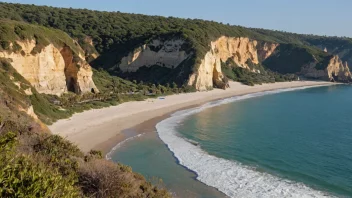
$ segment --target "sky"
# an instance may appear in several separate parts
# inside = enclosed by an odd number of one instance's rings
[[[352,0],[97,0],[11,0],[2,2],[43,5],[58,7],[84,8],[103,11],[116,11],[151,15],[170,16],[184,18],[195,18],[209,20],[243,26],[287,31],[288,32],[335,36],[345,36],[352,37],[352,16],[350,13],[352,6]]]

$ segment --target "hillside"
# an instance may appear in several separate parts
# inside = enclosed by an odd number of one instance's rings
[[[1,197],[19,196],[30,193],[37,197],[78,197],[82,196],[111,197],[118,195],[122,197],[169,197],[168,192],[162,188],[155,187],[140,175],[132,172],[129,167],[114,164],[103,159],[99,150],[84,154],[74,145],[60,137],[51,135],[45,124],[50,124],[60,119],[69,117],[74,113],[94,108],[102,108],[133,100],[141,100],[162,95],[209,90],[215,88],[227,89],[229,79],[249,85],[297,80],[299,77],[330,81],[351,82],[351,75],[348,65],[352,60],[351,39],[305,35],[227,25],[210,21],[130,14],[115,12],[101,12],[82,9],[68,9],[29,5],[0,3],[0,176],[9,180],[0,181],[3,187],[0,192]],[[18,183],[18,177],[26,177],[25,183]]]
[[[118,197],[171,197],[166,190],[154,186],[145,180],[143,176],[132,172],[131,168],[120,164],[116,164],[102,159],[102,154],[98,151],[92,151],[89,153],[83,153],[74,145],[61,137],[49,134],[47,128],[38,118],[33,109],[33,104],[35,109],[39,109],[38,104],[44,107],[50,104],[35,88],[16,71],[6,59],[0,58],[0,65],[0,179],[0,197],[7,197]]]
[[[68,117],[77,111],[104,106],[109,103],[98,104],[93,101],[80,104],[78,101],[101,97],[92,79],[92,72],[89,65],[80,56],[84,52],[68,35],[60,31],[13,21],[1,20],[0,27],[1,42],[0,57],[0,170],[1,184],[0,197],[85,197],[89,196],[100,197],[171,197],[165,189],[157,187],[146,181],[142,175],[132,172],[131,168],[121,164],[117,164],[104,160],[100,151],[92,151],[88,153],[81,152],[77,146],[58,136],[51,135],[49,130],[43,122],[50,123],[60,118]],[[75,77],[75,89],[71,90],[67,87],[71,82],[66,79],[69,75],[63,72],[74,71],[74,67],[78,73]],[[105,92],[103,80],[110,81],[104,72],[100,72],[101,78],[94,77],[99,87]],[[118,86],[118,90],[134,85],[129,81],[132,85]],[[87,72],[82,73],[81,69],[90,71],[90,75],[84,76]],[[65,99],[75,100],[64,103]],[[55,101],[62,103],[61,105],[55,105]],[[85,89],[86,85],[94,86]],[[54,82],[47,79],[53,77]],[[91,88],[96,90],[91,94]],[[85,85],[87,80],[91,83]]]
[[[82,9],[69,9],[40,6],[12,4],[1,3],[0,8],[1,12],[0,17],[37,24],[62,30],[77,40],[85,51],[87,60],[96,68],[102,68],[111,74],[127,79],[166,85],[174,82],[179,86],[186,85],[195,87],[199,90],[204,90],[213,87],[225,88],[226,80],[221,72],[221,64],[218,60],[225,62],[231,57],[236,63],[236,67],[248,68],[248,58],[256,65],[264,65],[264,69],[285,74],[284,71],[296,71],[295,74],[310,78],[336,81],[350,79],[349,74],[335,70],[323,71],[330,66],[326,57],[334,58],[330,55],[339,55],[342,63],[337,68],[347,71],[345,61],[349,62],[348,49],[339,49],[341,43],[349,44],[351,39],[304,35],[266,30],[246,28],[238,26],[232,26],[210,21],[139,15],[116,12],[101,12]],[[278,66],[269,67],[262,63],[270,56],[272,51],[263,60],[262,53],[266,51],[266,46],[285,44],[293,44],[298,51],[305,51],[310,58],[302,60],[294,56],[301,53],[291,53],[283,47],[276,48],[275,54],[286,55],[288,59],[283,60],[274,56],[270,58],[270,63]],[[228,58],[213,51],[214,42],[224,36],[229,39],[242,38],[238,46],[232,45],[233,49],[227,49]],[[250,51],[242,50],[247,46],[246,39],[252,42],[254,50]],[[320,48],[329,48],[327,53]],[[296,66],[299,70],[290,68]],[[333,78],[343,74],[340,78]],[[309,64],[312,68],[307,69]]]
[[[26,23],[0,19],[0,58],[5,58],[9,60],[14,68],[41,93],[60,95],[69,91],[76,93],[98,92],[92,79],[92,71],[90,65],[87,64],[84,58],[84,52],[77,43],[64,32],[39,26],[30,25]]]

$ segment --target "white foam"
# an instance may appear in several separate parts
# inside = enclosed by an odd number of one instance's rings
[[[199,107],[175,112],[171,117],[159,122],[156,126],[159,136],[162,140],[174,154],[174,156],[178,159],[180,164],[195,172],[198,180],[208,185],[216,188],[231,197],[318,197],[333,197],[325,193],[310,188],[301,183],[294,182],[271,175],[267,173],[260,172],[251,167],[245,166],[238,162],[227,160],[210,155],[204,151],[198,146],[196,146],[179,136],[175,128],[181,122],[188,116],[197,113],[206,109],[228,103],[255,97],[271,94],[309,88],[313,86],[305,87],[293,88],[262,92],[239,96],[208,103]]]
[[[138,138],[145,134],[146,133],[141,133],[143,134],[139,134],[135,136],[128,138],[119,143],[114,147],[113,147],[109,153],[107,153],[105,157],[107,160],[111,160],[112,158],[112,154],[119,148],[124,144],[127,142],[128,142],[136,138]]]

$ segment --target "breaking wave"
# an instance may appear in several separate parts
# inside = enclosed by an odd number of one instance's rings
[[[197,113],[209,108],[245,99],[283,92],[299,90],[317,86],[306,87],[282,89],[257,93],[249,94],[241,96],[237,96],[208,103],[199,107],[180,111],[173,114],[168,118],[158,123],[156,126],[159,136],[178,160],[180,164],[195,172],[198,180],[209,186],[214,187],[231,197],[333,197],[326,193],[312,189],[301,183],[295,182],[262,172],[257,171],[255,168],[247,166],[237,162],[224,159],[213,156],[204,151],[196,144],[181,137],[175,129],[186,117]]]
[[[135,136],[128,138],[122,141],[112,148],[110,152],[106,154],[105,158],[108,160],[111,160],[112,158],[112,154],[119,148],[124,144],[127,142],[128,142],[136,138],[138,138],[144,135],[144,133],[140,134],[139,134]]]

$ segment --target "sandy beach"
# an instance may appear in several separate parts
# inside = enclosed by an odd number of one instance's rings
[[[71,118],[58,121],[49,127],[53,134],[57,134],[64,137],[78,145],[84,152],[94,149],[102,150],[105,154],[107,152],[119,142],[123,140],[122,131],[136,126],[148,121],[154,124],[155,123],[171,113],[180,109],[188,108],[192,106],[200,105],[210,101],[226,98],[234,96],[277,89],[298,87],[307,86],[322,86],[331,85],[336,83],[317,81],[297,81],[293,82],[284,82],[251,86],[247,86],[237,82],[230,82],[230,88],[225,90],[217,89],[205,92],[199,92],[167,96],[162,99],[150,99],[143,101],[127,102],[119,105],[101,109],[97,109],[86,111],[82,113],[74,114]]]

